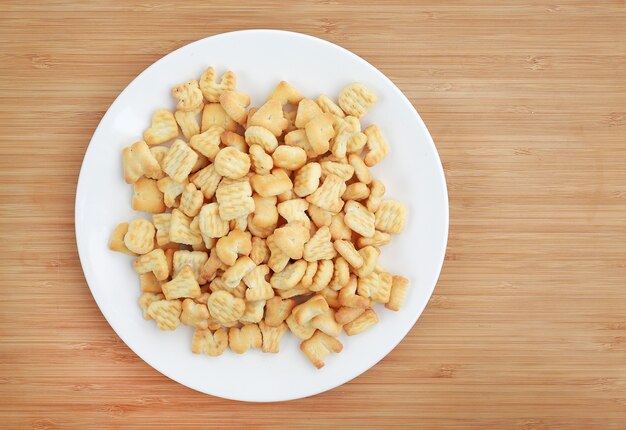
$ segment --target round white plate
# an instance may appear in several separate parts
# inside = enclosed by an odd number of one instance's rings
[[[289,400],[313,395],[336,387],[360,375],[384,357],[401,341],[417,320],[431,296],[443,263],[448,231],[448,200],[443,170],[431,136],[413,106],[395,85],[377,69],[356,55],[332,43],[303,34],[270,30],[248,30],[217,35],[190,44],[171,53],[150,66],[127,86],[110,107],[94,133],[83,162],[77,189],[75,213],[76,235],[80,259],[89,287],[104,316],[123,341],[147,363],[168,377],[195,390],[229,399],[263,402]],[[174,332],[159,331],[153,321],[145,321],[137,304],[139,284],[129,256],[110,251],[107,246],[110,234],[117,224],[139,215],[130,206],[132,187],[123,181],[121,157],[122,148],[142,138],[143,130],[148,127],[152,113],[159,108],[174,109],[175,103],[169,92],[173,86],[190,79],[197,79],[210,64],[220,73],[231,69],[237,76],[237,88],[251,95],[253,107],[261,104],[281,78],[288,81],[310,99],[324,93],[335,100],[341,88],[357,80],[377,93],[378,102],[362,120],[364,126],[374,123],[379,125],[391,148],[389,156],[372,169],[374,176],[385,183],[388,197],[402,200],[408,206],[409,218],[404,232],[383,248],[380,262],[388,271],[409,277],[411,284],[404,306],[398,313],[375,307],[381,322],[355,337],[339,336],[344,348],[340,354],[330,354],[322,370],[317,370],[300,351],[297,339],[289,333],[283,336],[279,354],[268,354],[255,350],[239,356],[227,350],[220,358],[190,353],[192,329],[182,325]]]

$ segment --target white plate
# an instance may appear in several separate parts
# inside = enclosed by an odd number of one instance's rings
[[[91,291],[104,316],[123,341],[147,363],[168,377],[195,390],[229,399],[264,402],[303,398],[334,388],[360,375],[384,357],[401,341],[417,320],[431,296],[443,262],[448,232],[448,202],[443,170],[431,136],[413,106],[394,84],[378,70],[356,55],[329,42],[302,34],[270,30],[251,30],[221,34],[192,43],[169,54],[149,67],[127,86],[111,106],[96,129],[84,158],[77,189],[75,215],[77,243],[82,266]],[[197,79],[209,64],[221,73],[228,69],[236,72],[239,89],[250,94],[253,106],[262,103],[279,80],[287,80],[309,98],[323,93],[334,99],[345,85],[355,81],[363,83],[378,95],[378,103],[362,120],[364,124],[378,123],[391,148],[389,156],[373,169],[374,175],[385,183],[388,197],[402,200],[408,207],[410,216],[404,232],[383,248],[380,263],[390,271],[408,277],[412,283],[404,306],[398,313],[376,307],[380,322],[368,331],[354,337],[340,336],[344,351],[328,356],[324,369],[316,370],[299,350],[299,341],[289,333],[282,339],[280,354],[265,354],[256,350],[239,356],[229,351],[216,358],[191,354],[192,329],[183,325],[173,332],[158,331],[153,321],[145,321],[137,304],[139,293],[138,279],[132,268],[130,256],[109,251],[107,245],[110,233],[118,223],[138,216],[130,207],[132,187],[123,182],[121,155],[122,148],[140,139],[154,111],[159,108],[173,109],[175,103],[169,92],[173,86],[189,79]]]

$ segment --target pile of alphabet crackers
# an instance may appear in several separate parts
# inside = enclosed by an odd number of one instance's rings
[[[390,150],[379,128],[373,124],[361,130],[360,119],[376,101],[375,93],[357,82],[342,89],[336,103],[325,95],[310,100],[288,83],[281,80],[261,107],[250,107],[250,96],[236,89],[236,75],[229,70],[220,77],[210,66],[199,79],[175,87],[171,93],[177,101],[175,112],[157,110],[141,140],[123,149],[123,169],[126,182],[133,185],[132,209],[153,214],[151,220],[141,217],[116,226],[108,247],[135,257],[134,268],[140,277],[141,295],[138,301],[146,320],[154,320],[160,330],[174,330],[182,323],[195,329],[191,346],[193,353],[219,356],[229,347],[238,355],[254,347],[266,352],[278,352],[282,336],[289,330],[302,341],[301,350],[318,369],[331,352],[339,353],[344,347],[337,337],[342,331],[350,336],[359,334],[379,321],[373,306],[378,303],[397,312],[407,293],[408,279],[388,273],[378,265],[379,249],[403,230],[408,215],[402,203],[384,198],[385,185],[372,177],[369,168],[383,160]]]

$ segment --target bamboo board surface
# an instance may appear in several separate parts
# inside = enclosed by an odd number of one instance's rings
[[[426,2],[415,1],[363,2],[319,1],[293,2],[129,2],[5,1],[0,2],[0,257],[0,427],[41,429],[158,427],[246,428],[261,429],[314,427],[483,428],[530,429],[567,428],[626,428],[626,6],[624,1]],[[138,73],[165,54],[192,41],[218,33],[247,28],[273,28],[303,32],[335,42],[365,58],[393,80],[417,107],[438,146],[448,180],[451,220],[447,258],[435,294],[421,318],[403,342],[379,364],[350,383],[312,398],[277,404],[249,404],[227,401],[197,393],[162,376],[128,349],[107,324],[87,288],[78,259],[74,235],[74,193],[82,157],[96,125],[116,96]]]

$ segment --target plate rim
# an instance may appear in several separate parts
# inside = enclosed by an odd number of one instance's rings
[[[179,384],[198,392],[220,398],[236,401],[256,403],[280,402],[310,397],[335,389],[362,375],[379,363],[401,343],[420,318],[431,299],[443,269],[449,236],[449,197],[446,178],[441,158],[430,132],[419,114],[411,102],[395,83],[377,68],[360,56],[342,46],[324,39],[304,33],[274,29],[260,28],[252,29],[238,30],[215,34],[186,44],[164,55],[145,68],[131,80],[110,104],[92,134],[82,159],[75,191],[74,217],[76,246],[82,271],[91,294],[101,313],[113,331],[131,351],[149,366],[167,378],[172,380]],[[344,54],[368,67],[381,78],[391,84],[393,91],[397,92],[401,99],[414,115],[418,125],[425,133],[429,145],[435,156],[436,163],[437,179],[443,186],[443,225],[445,232],[441,247],[437,252],[440,263],[430,287],[428,298],[406,327],[396,343],[376,361],[360,372],[337,384],[304,395],[276,397],[269,400],[263,399],[238,398],[214,394],[184,383],[161,370],[160,366],[156,365],[134,349],[115,328],[107,316],[103,311],[100,303],[91,285],[93,277],[86,268],[83,255],[87,253],[85,239],[79,240],[80,220],[79,213],[80,207],[79,196],[83,195],[84,180],[82,181],[85,165],[85,161],[93,148],[92,144],[95,137],[111,112],[111,108],[145,73],[154,68],[168,57],[182,50],[190,49],[208,39],[217,39],[243,33],[272,33],[307,39],[326,45],[331,48],[340,50]]]

